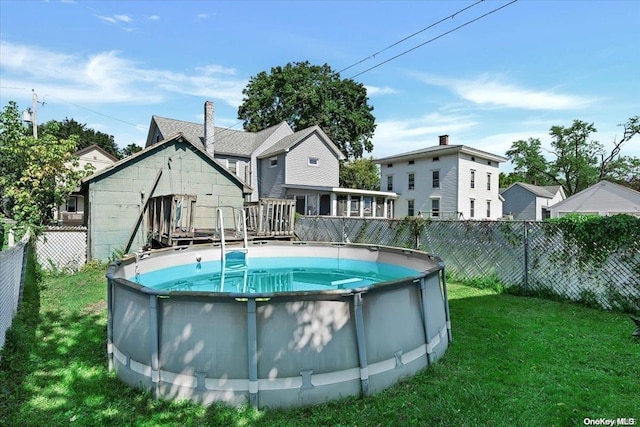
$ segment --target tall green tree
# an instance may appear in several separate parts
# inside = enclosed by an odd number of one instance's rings
[[[614,181],[631,187],[638,186],[640,179],[638,175],[640,161],[637,157],[621,156],[622,146],[640,133],[640,118],[636,115],[622,125],[624,129],[623,137],[618,141],[614,141],[614,148],[608,152],[600,142],[591,139],[591,135],[597,131],[593,123],[589,123],[575,119],[570,127],[554,126],[550,129],[551,145],[549,152],[554,158],[548,160],[542,153],[540,139],[519,140],[514,142],[506,154],[515,166],[514,172],[525,182],[536,182],[540,185],[558,184],[563,186],[566,195],[570,196],[604,179]]]
[[[360,159],[355,159],[345,162],[341,165],[339,178],[340,182],[340,187],[345,188],[350,188],[380,191],[380,180],[378,168],[372,158],[362,158]]]
[[[373,146],[371,141],[375,128],[375,118],[372,114],[373,107],[369,105],[366,89],[362,84],[350,79],[343,79],[326,64],[320,66],[312,65],[308,62],[299,62],[271,68],[270,74],[264,71],[251,78],[247,86],[243,91],[244,99],[238,111],[238,118],[243,120],[244,129],[248,131],[258,131],[285,121],[296,131],[315,125],[320,126],[347,158],[361,158],[365,152],[372,152]]]
[[[62,204],[77,185],[86,172],[78,169],[78,160],[73,155],[76,149],[77,135],[62,139],[55,136],[59,130],[57,123],[51,122],[43,126],[37,140],[26,133],[17,104],[12,101],[0,112],[0,197],[3,201],[4,213],[22,224],[43,225],[52,217],[53,209]]]
[[[123,156],[114,140],[113,136],[87,127],[87,124],[82,124],[73,119],[66,118],[62,121],[58,121],[52,120],[44,124],[38,126],[38,134],[42,133],[47,126],[50,132],[55,132],[53,136],[59,139],[68,139],[73,135],[77,136],[76,151],[90,146],[96,144],[109,153],[118,159],[122,158]],[[55,123],[57,126],[50,126]]]
[[[121,152],[123,157],[127,157],[138,152],[142,150],[143,148],[134,143],[132,143],[123,148]]]

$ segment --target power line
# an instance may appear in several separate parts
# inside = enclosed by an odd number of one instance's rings
[[[139,125],[108,115],[78,104],[72,102],[53,95],[47,94],[43,97],[47,98],[45,97],[49,96],[55,98],[59,100],[67,103],[74,106],[91,112],[98,115],[102,116],[127,124],[137,127],[139,126]]]
[[[378,67],[402,56],[425,45],[445,36],[462,28],[485,17],[498,11],[518,1],[519,0],[512,0],[512,1],[488,12],[478,17],[468,21],[461,25],[445,32],[429,40],[403,52],[395,56],[377,64],[359,73],[352,76],[351,79],[361,75]]]
[[[439,24],[449,19],[453,19],[457,15],[483,2],[485,0],[480,0],[475,3],[464,8],[432,24],[410,35],[405,37],[400,40],[377,52],[376,52],[369,56],[337,72],[339,74],[360,64],[370,59],[374,58],[378,55],[387,50],[427,30],[434,27]]]

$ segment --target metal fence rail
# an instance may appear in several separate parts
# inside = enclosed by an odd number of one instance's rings
[[[0,350],[4,347],[6,332],[9,328],[20,304],[22,297],[25,277],[26,261],[30,233],[27,232],[25,236],[14,246],[0,252]]]
[[[437,255],[445,261],[448,271],[458,279],[485,279],[498,282],[507,287],[519,287],[527,291],[550,294],[604,308],[632,311],[640,311],[640,242],[635,246],[609,255],[600,260],[589,259],[579,247],[565,240],[562,230],[552,224],[543,222],[501,221],[427,221],[318,217],[303,217],[296,221],[296,236],[301,240],[364,243],[415,248]]]

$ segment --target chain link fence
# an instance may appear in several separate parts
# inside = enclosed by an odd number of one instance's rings
[[[0,252],[0,350],[4,347],[6,332],[9,328],[20,304],[22,297],[25,277],[25,273],[30,234],[28,231],[16,245]]]
[[[82,226],[78,227],[70,227],[49,227],[42,232],[38,237],[36,244],[36,253],[38,262],[44,269],[49,271],[66,272],[77,271],[86,263],[87,255],[87,228]]]
[[[507,288],[516,288],[527,292],[564,298],[603,308],[635,312],[640,311],[640,243],[618,252],[607,254],[603,251],[603,256],[596,259],[590,257],[574,243],[567,241],[561,229],[553,224],[541,222],[499,221],[430,221],[314,217],[303,217],[296,220],[295,229],[296,237],[301,240],[360,243],[415,248],[437,255],[445,261],[447,272],[457,280],[483,280],[499,283]]]

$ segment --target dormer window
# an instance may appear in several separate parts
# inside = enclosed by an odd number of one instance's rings
[[[311,166],[319,166],[319,158],[315,157],[309,157],[308,160],[308,165]]]
[[[279,166],[278,165],[278,159],[277,157],[273,157],[269,159],[269,165],[271,168]]]

